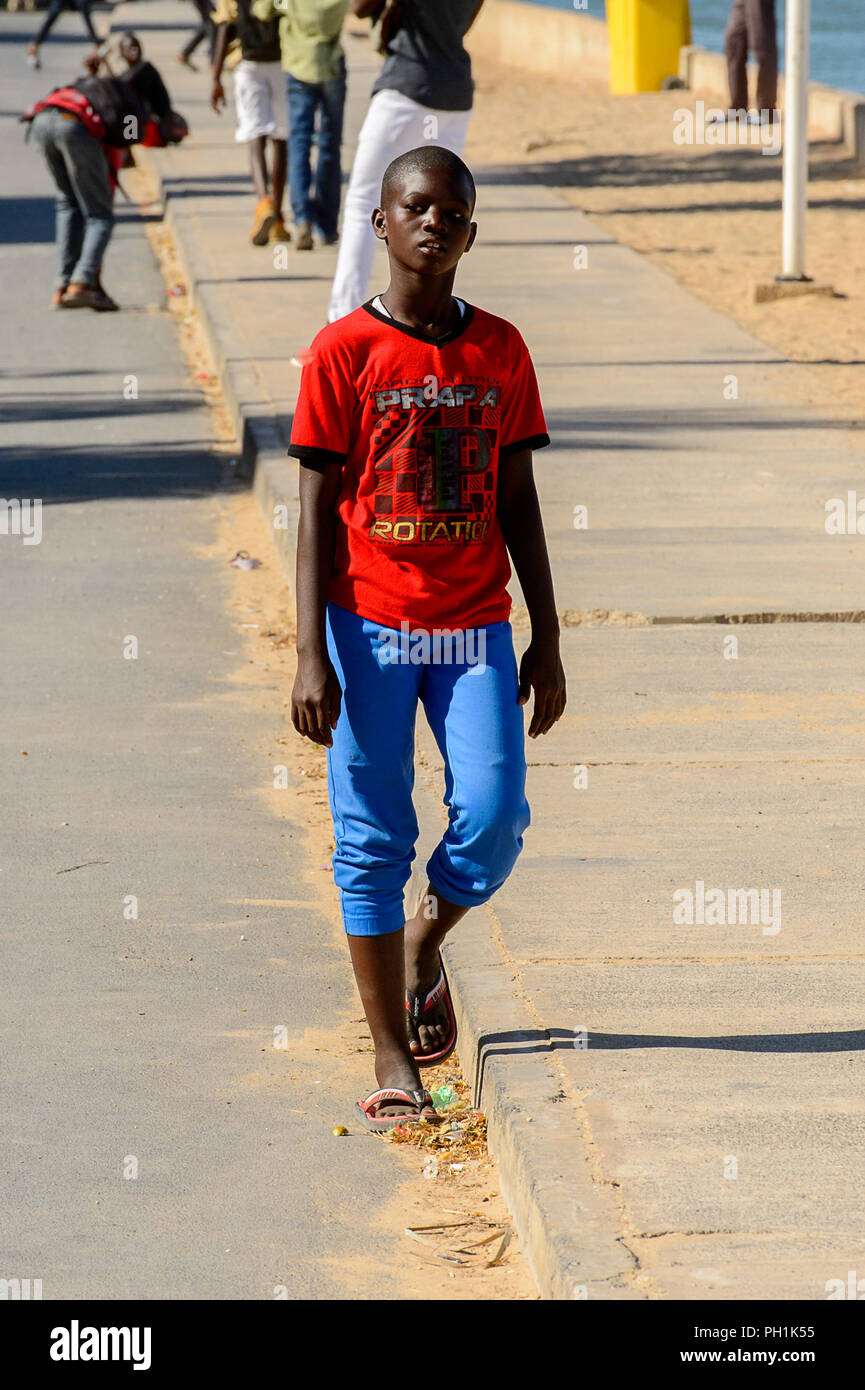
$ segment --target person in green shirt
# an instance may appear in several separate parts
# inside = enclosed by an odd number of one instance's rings
[[[325,245],[336,243],[341,191],[341,147],[346,85],[345,60],[340,38],[350,0],[254,0],[253,15],[264,20],[279,14],[279,33],[282,65],[286,72],[289,113],[289,189],[295,228],[294,244],[297,250],[312,250],[314,227]],[[311,166],[311,150],[316,113],[318,117],[318,155],[314,178]]]

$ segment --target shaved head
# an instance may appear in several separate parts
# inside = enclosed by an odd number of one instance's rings
[[[476,188],[471,172],[462,159],[446,147],[435,145],[426,145],[409,151],[393,160],[384,173],[381,189],[381,207],[385,208],[413,176],[426,172],[445,172],[462,190],[471,209],[475,208]]]

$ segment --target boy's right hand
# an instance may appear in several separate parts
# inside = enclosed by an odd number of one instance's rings
[[[333,742],[331,730],[336,727],[341,707],[342,693],[335,669],[326,654],[316,656],[299,657],[297,673],[291,697],[291,716],[293,725],[301,735],[320,745],[331,747]]]
[[[212,84],[210,105],[216,114],[221,114],[221,107],[225,106],[226,100],[223,86],[219,78],[215,78]]]

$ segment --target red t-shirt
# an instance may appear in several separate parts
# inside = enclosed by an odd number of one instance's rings
[[[328,596],[334,603],[386,626],[459,629],[506,620],[512,605],[506,587],[512,570],[496,512],[498,463],[508,453],[549,443],[533,365],[521,335],[510,322],[467,304],[458,327],[437,340],[381,314],[369,303],[323,329],[314,340],[304,367],[288,452],[303,461],[323,458],[343,464],[334,561]]]

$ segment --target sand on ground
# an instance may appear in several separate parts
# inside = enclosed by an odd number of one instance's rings
[[[677,111],[694,111],[698,98],[709,108],[719,105],[715,94],[679,90],[611,97],[603,71],[587,67],[568,81],[537,77],[489,59],[481,50],[472,53],[477,95],[465,155],[471,166],[514,171],[515,180],[530,176],[554,187],[622,243],[649,257],[695,296],[736,321],[788,361],[778,373],[778,392],[825,407],[853,426],[862,417],[865,366],[865,175],[854,173],[842,148],[830,141],[811,141],[806,271],[814,280],[832,283],[838,298],[809,297],[759,304],[753,301],[753,285],[781,272],[782,159],[763,154],[758,146],[676,145]]]

